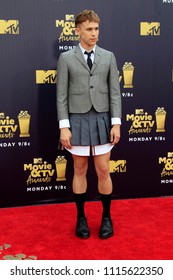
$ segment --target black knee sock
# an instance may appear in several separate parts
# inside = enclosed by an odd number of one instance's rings
[[[112,194],[100,194],[102,204],[103,208],[103,212],[102,216],[103,218],[105,217],[109,218],[111,217],[110,210],[111,204],[111,200]]]
[[[78,220],[80,218],[85,218],[84,206],[86,199],[86,193],[76,194],[75,192],[74,195],[77,211],[77,216]]]

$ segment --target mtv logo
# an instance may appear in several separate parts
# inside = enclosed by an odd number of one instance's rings
[[[43,158],[34,158],[33,161],[34,164],[41,164],[43,160],[41,159]]]
[[[140,25],[140,35],[143,36],[160,36],[160,23],[158,22],[141,22]]]
[[[46,70],[48,71],[40,70],[36,70],[36,83],[39,84],[43,84],[47,83],[51,84],[56,83],[57,79],[57,71],[55,70]]]
[[[74,21],[75,17],[74,19],[74,15],[66,15],[65,18],[66,21]]]
[[[135,112],[136,115],[139,115],[144,114],[144,110],[142,109],[136,109]]]
[[[19,21],[17,20],[0,20],[0,34],[19,34]]]
[[[115,160],[110,160],[109,163],[109,172],[112,173],[117,172],[119,173],[126,172],[126,160],[121,160],[113,161]]]
[[[168,152],[168,158],[173,157],[173,152]]]

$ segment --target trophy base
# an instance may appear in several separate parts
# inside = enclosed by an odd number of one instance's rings
[[[30,134],[20,134],[19,137],[30,137]]]
[[[66,181],[66,178],[64,177],[60,178],[57,178],[56,181]]]
[[[156,132],[165,132],[165,129],[157,129]]]
[[[133,85],[124,85],[124,88],[133,88]]]

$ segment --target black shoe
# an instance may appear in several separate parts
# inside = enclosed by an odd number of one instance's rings
[[[101,239],[105,239],[110,237],[113,236],[113,227],[112,222],[110,218],[104,217],[103,219],[102,217],[102,222],[100,228],[99,236]]]
[[[90,232],[87,222],[86,218],[80,218],[77,220],[76,227],[76,236],[77,236],[81,238],[86,239],[90,237]]]

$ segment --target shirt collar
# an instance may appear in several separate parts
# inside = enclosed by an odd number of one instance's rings
[[[79,44],[79,45],[81,49],[83,54],[84,54],[85,51],[88,51],[86,50],[82,47],[80,43]],[[91,51],[93,50],[94,54],[95,52],[96,44],[93,49]]]

